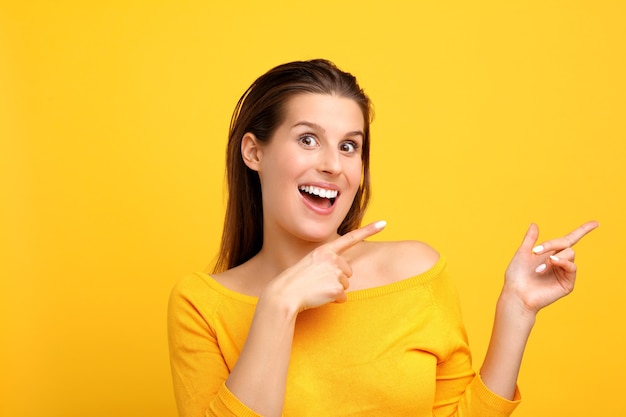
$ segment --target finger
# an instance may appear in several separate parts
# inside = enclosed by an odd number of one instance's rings
[[[548,266],[557,267],[562,269],[569,273],[573,273],[576,272],[576,265],[572,260],[554,255],[552,255],[547,258],[546,262],[539,265],[535,270],[536,273],[542,273],[548,270]]]
[[[575,258],[575,251],[571,248],[567,248],[553,255],[559,259],[563,259],[574,262]]]
[[[530,251],[533,246],[536,242],[538,237],[538,233],[539,233],[537,224],[531,223],[524,237],[520,246],[519,251]]]
[[[343,287],[344,291],[348,289],[349,285],[349,281],[347,276],[343,275],[339,277],[339,281],[342,286]]]
[[[576,272],[576,264],[573,262],[566,259],[562,259],[556,256],[552,255],[551,257],[550,255],[548,262],[554,267],[558,267],[566,271],[567,272],[572,273]]]
[[[572,246],[575,244],[587,234],[599,226],[599,223],[595,221],[590,221],[577,228],[563,237],[551,240],[543,243],[537,246],[532,249],[533,253],[539,254],[551,251],[559,251]]]
[[[334,301],[337,303],[343,303],[347,301],[347,295],[344,290],[344,292],[342,292],[336,297]]]
[[[598,227],[599,223],[596,221],[591,221],[582,225],[567,235],[566,234],[566,238],[571,242],[570,247],[577,243],[581,239],[590,232]]]
[[[330,243],[329,244],[330,249],[336,253],[340,254],[367,238],[381,231],[386,225],[386,221],[379,221],[377,222],[371,223],[365,226],[347,233]]]
[[[346,278],[347,278],[351,277],[353,272],[352,273],[352,268],[348,262],[348,261],[341,257],[341,256],[337,255],[337,260],[336,258],[337,265],[341,271],[343,276],[344,274]]]

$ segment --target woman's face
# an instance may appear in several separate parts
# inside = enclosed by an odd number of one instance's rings
[[[360,107],[354,100],[334,95],[320,94],[301,94],[293,97],[287,102],[284,120],[266,144],[257,143],[258,171],[261,182],[265,233],[288,233],[306,241],[321,242],[334,238],[337,230],[350,208],[360,185],[362,169],[361,151],[364,139],[364,118]]]

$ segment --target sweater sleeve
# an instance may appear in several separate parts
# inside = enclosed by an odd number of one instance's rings
[[[457,357],[449,360],[437,367],[436,396],[433,411],[433,417],[509,417],[520,402],[520,394],[516,388],[515,399],[511,401],[501,397],[490,391],[484,384],[479,375],[475,374],[471,368],[469,356],[465,358],[464,364],[460,355]]]
[[[444,273],[440,280],[432,285],[438,310],[437,315],[438,328],[442,333],[438,335],[442,343],[437,366],[436,389],[433,416],[438,417],[506,417],[510,415],[520,402],[520,395],[517,388],[513,402],[497,395],[489,390],[472,368],[472,361],[467,336],[462,320],[457,293],[449,277]]]
[[[219,346],[215,331],[209,323],[219,299],[209,292],[205,284],[196,276],[190,276],[178,282],[171,292],[168,308],[168,337],[172,378],[179,417],[258,417],[255,413],[238,400],[226,387],[225,382],[230,372]]]

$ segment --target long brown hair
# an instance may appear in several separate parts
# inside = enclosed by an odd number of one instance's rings
[[[372,114],[371,103],[368,97],[359,86],[355,77],[338,69],[332,62],[320,59],[307,61],[296,61],[277,66],[258,78],[246,91],[239,100],[232,115],[226,159],[228,198],[221,247],[214,269],[214,273],[222,272],[247,261],[260,251],[263,244],[263,212],[260,181],[257,172],[250,169],[244,164],[241,154],[241,141],[246,132],[253,133],[259,141],[268,142],[276,129],[283,121],[286,101],[295,95],[305,93],[333,94],[352,99],[360,106],[364,117],[365,135],[362,147],[362,176],[361,183],[351,207],[338,229],[340,235],[359,227],[370,197],[369,155],[370,143],[370,125]]]

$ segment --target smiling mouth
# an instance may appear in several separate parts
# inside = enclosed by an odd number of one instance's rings
[[[326,189],[319,187],[307,185],[303,185],[298,188],[300,192],[309,202],[318,207],[323,208],[328,208],[333,206],[339,193],[337,190],[332,190]]]

